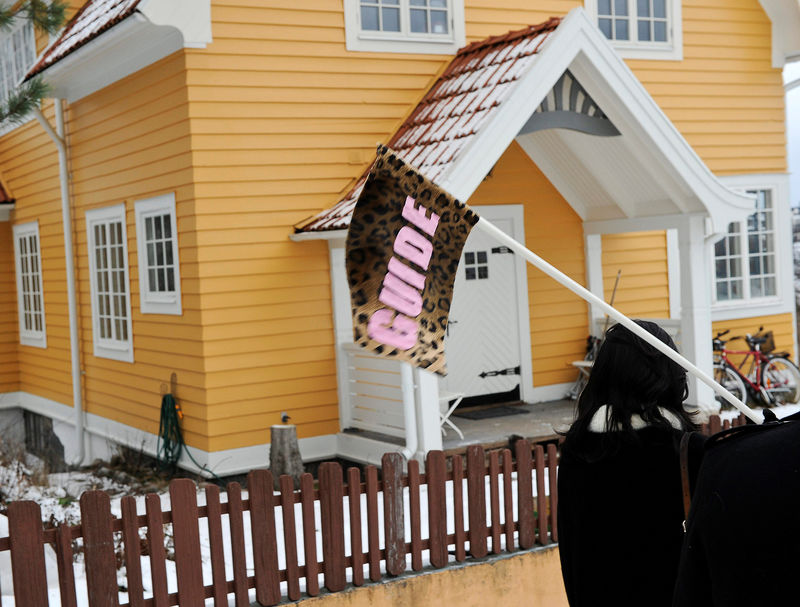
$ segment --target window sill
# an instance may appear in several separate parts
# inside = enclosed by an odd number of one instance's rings
[[[133,363],[134,361],[132,347],[124,348],[115,348],[95,343],[93,353],[95,357],[115,360],[125,362]]]
[[[627,43],[611,41],[611,44],[623,59],[650,60],[680,61],[683,59],[682,46],[678,45],[662,45],[643,43]]]
[[[454,54],[465,42],[453,37],[438,39],[430,37],[418,37],[391,35],[373,35],[361,33],[356,37],[348,37],[346,47],[348,51],[363,52],[405,53],[426,54]]]

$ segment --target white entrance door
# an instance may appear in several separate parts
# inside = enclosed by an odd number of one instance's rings
[[[477,396],[509,391],[521,385],[520,366],[520,349],[519,304],[516,261],[513,252],[495,241],[476,228],[471,232],[463,251],[456,278],[445,344],[448,374],[444,381],[447,390],[471,396]],[[506,233],[513,234],[512,218],[498,218],[491,221]]]

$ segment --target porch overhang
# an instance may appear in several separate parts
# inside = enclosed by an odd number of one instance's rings
[[[116,13],[94,0],[89,0],[67,25],[60,36],[46,49],[25,78],[29,79],[40,74],[51,88],[50,96],[73,102],[114,83],[184,47],[196,48],[202,47],[211,42],[210,0],[128,0],[115,2]]]
[[[435,100],[458,84],[457,73],[445,82],[443,78],[460,69],[475,45],[489,46],[516,33],[474,44],[460,51],[449,68],[388,143],[411,163],[458,199],[467,201],[511,143],[516,140],[585,223],[618,220],[636,221],[650,217],[704,215],[709,219],[706,236],[724,233],[731,222],[742,221],[753,211],[754,198],[726,187],[701,160],[583,10],[577,7],[555,26],[543,23],[546,34],[512,81],[503,83],[510,91],[494,104],[468,102],[474,88],[458,92],[467,99],[461,103],[451,91],[452,104]],[[612,124],[602,136],[568,128],[530,129],[530,120],[565,73],[569,73]],[[325,238],[326,231],[346,229],[364,178],[338,204],[297,228],[303,239]],[[471,62],[484,65],[492,55],[480,55]],[[476,108],[472,116],[460,110],[466,106]],[[415,128],[425,130],[423,135],[414,135]]]
[[[778,68],[782,67],[788,62],[800,60],[800,0],[758,0],[771,21],[772,55],[772,66]]]

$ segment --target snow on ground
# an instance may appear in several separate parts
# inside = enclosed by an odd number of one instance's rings
[[[79,508],[77,499],[83,490],[98,489],[106,491],[111,495],[111,509],[114,516],[121,516],[120,498],[135,493],[130,487],[110,479],[83,472],[73,472],[47,475],[48,484],[35,484],[31,479],[36,477],[29,467],[13,462],[0,465],[0,493],[6,493],[10,499],[31,499],[42,505],[42,519],[55,523],[64,521],[74,524],[79,522]],[[9,552],[0,552],[0,589],[3,607],[14,605]],[[45,546],[50,606],[60,605],[55,555],[51,547]],[[211,584],[211,574],[209,534],[205,519],[200,519],[200,537],[204,584]],[[78,553],[74,565],[79,607],[87,607],[86,578],[82,560],[82,554]],[[222,523],[227,580],[233,579],[233,571],[228,516],[224,514]],[[301,504],[297,503],[295,509],[297,554],[300,566],[304,564],[302,517]],[[275,510],[279,565],[285,568],[285,557],[282,514],[279,508]],[[427,500],[427,489],[423,484],[420,488],[421,518],[420,522],[422,537],[428,537]],[[149,557],[142,557],[141,562],[146,599],[152,596]],[[362,552],[367,551],[366,496],[361,495],[361,514]],[[350,539],[349,502],[345,495],[343,510],[345,531],[345,552],[350,555]],[[317,557],[320,561],[322,553],[321,518],[319,502],[315,502]],[[448,533],[453,533],[455,528],[452,501],[452,482],[448,482]],[[167,560],[168,592],[177,591],[174,561]],[[384,540],[382,495],[378,494],[378,511],[381,521],[379,528],[379,541],[382,546]],[[246,541],[246,557],[248,576],[253,574],[252,545]],[[158,492],[163,511],[170,510],[170,498],[166,488]],[[516,474],[514,472],[512,498],[514,520],[517,519]],[[8,522],[5,516],[0,515],[0,537],[8,536]],[[410,542],[410,515],[407,507],[405,520],[406,542]],[[465,523],[468,503],[466,479],[463,480],[463,490]],[[144,495],[137,495],[137,513],[144,514]],[[244,512],[245,537],[250,538],[250,525],[248,513]],[[125,572],[124,565],[117,575],[120,586],[124,590]],[[171,534],[168,524],[165,528],[169,555],[171,548]],[[197,496],[199,505],[205,505],[204,491],[199,488]],[[503,486],[501,482],[500,489],[500,513],[504,511]],[[423,566],[429,565],[428,550],[423,552]],[[120,602],[127,602],[127,593],[120,591]],[[411,556],[407,555],[407,570],[411,571],[410,562]],[[489,482],[486,478],[486,492],[488,505]],[[285,597],[287,589],[285,581],[282,585],[282,592]],[[321,573],[319,578],[320,588],[325,582]],[[501,548],[505,548],[505,534],[501,539]],[[301,579],[301,591],[305,591],[305,580]],[[406,505],[409,497],[407,487],[405,493]],[[251,590],[251,600],[255,601],[255,593]],[[141,536],[145,538],[145,529],[140,529]],[[545,486],[549,486],[547,476],[545,472]],[[247,499],[247,492],[243,491],[242,499]],[[491,515],[487,511],[487,525]],[[348,568],[348,582],[352,573]],[[222,501],[227,501],[223,492]],[[229,602],[233,606],[233,595]],[[535,477],[533,487],[536,493]]]

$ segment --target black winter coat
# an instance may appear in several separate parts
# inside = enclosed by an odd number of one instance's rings
[[[796,582],[800,565],[800,421],[779,425],[747,426],[710,438],[693,498],[674,602],[676,607],[711,606],[740,607],[800,605],[800,593]]]
[[[617,452],[598,461],[588,462],[573,453],[567,441],[562,450],[559,471],[558,529],[561,566],[570,607],[612,605],[619,607],[667,607],[671,605],[684,533],[682,525],[684,520],[678,447],[683,431],[662,427],[646,427],[636,431],[639,441],[623,444]],[[703,436],[694,433],[690,442],[690,466],[695,472],[702,457]],[[587,439],[591,444],[583,446],[598,452],[603,448],[604,433],[591,433]]]

